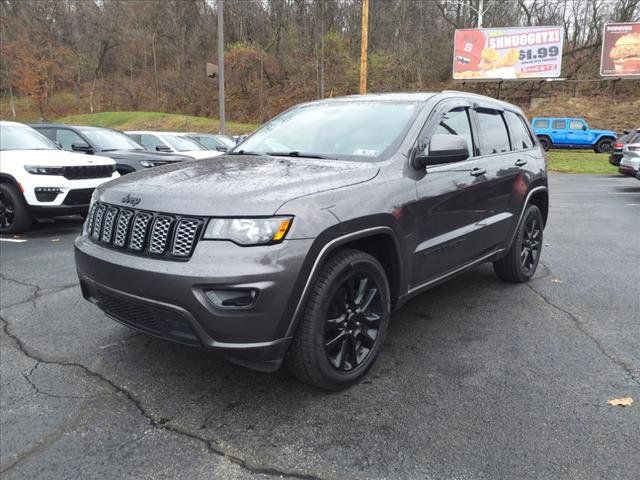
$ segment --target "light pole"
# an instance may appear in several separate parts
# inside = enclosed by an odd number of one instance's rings
[[[220,120],[219,133],[225,134],[225,96],[224,87],[224,35],[223,28],[224,20],[223,16],[224,4],[224,0],[218,0],[218,75],[219,97],[219,116]]]
[[[484,0],[479,0],[478,7],[477,9],[470,4],[465,2],[454,0],[448,0],[447,3],[459,5],[466,7],[473,11],[477,13],[477,28],[482,28],[483,18],[483,14],[490,8],[484,9]]]

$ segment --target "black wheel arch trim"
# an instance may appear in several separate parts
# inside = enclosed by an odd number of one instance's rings
[[[0,183],[8,183],[12,184],[18,188],[20,194],[21,193],[22,195],[22,190],[21,190],[19,182],[11,175],[6,173],[0,173]]]
[[[538,186],[531,188],[528,192],[519,215],[518,220],[512,233],[511,238],[504,251],[508,251],[513,243],[515,239],[516,235],[524,216],[524,214],[529,205],[530,205],[533,194],[544,191],[548,194],[548,188],[545,186]],[[545,223],[544,228],[546,225],[546,218]]]
[[[295,284],[299,288],[294,288],[291,298],[298,298],[298,301],[290,302],[284,315],[284,319],[289,319],[286,325],[286,331],[280,334],[284,337],[291,337],[295,330],[313,282],[317,275],[320,267],[327,258],[337,249],[353,241],[382,234],[390,238],[394,245],[395,260],[398,264],[398,277],[396,281],[396,290],[391,292],[392,299],[402,296],[403,276],[407,270],[402,257],[399,236],[391,225],[382,225],[378,223],[349,231],[343,229],[344,225],[336,225],[319,236],[312,247],[305,263],[309,261],[310,265],[304,265]],[[299,296],[295,295],[299,291]]]

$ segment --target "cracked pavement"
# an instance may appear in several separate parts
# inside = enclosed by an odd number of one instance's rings
[[[148,337],[115,323],[81,297],[73,263],[72,242],[81,226],[77,219],[36,226],[23,243],[1,243],[0,314],[0,472],[3,478],[186,478],[299,478],[304,479],[395,478],[635,478],[640,468],[640,228],[640,181],[612,176],[552,175],[550,220],[538,274],[527,286],[500,283],[485,264],[416,298],[395,313],[382,354],[365,380],[349,390],[329,394],[298,383],[285,373],[265,374],[242,369],[206,352]],[[608,406],[607,399],[631,395],[636,402],[629,408]]]

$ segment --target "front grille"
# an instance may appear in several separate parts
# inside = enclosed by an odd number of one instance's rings
[[[93,239],[109,246],[120,248],[126,248],[127,252],[164,258],[183,259],[188,259],[192,254],[204,224],[204,220],[200,218],[192,218],[173,216],[161,213],[132,210],[102,203],[95,203],[87,220],[87,230]]]
[[[63,203],[65,205],[89,205],[94,189],[92,188],[87,189],[78,189],[69,191]]]
[[[82,179],[105,178],[111,177],[115,169],[115,165],[94,165],[88,166],[67,166],[63,167],[63,176],[68,179]]]

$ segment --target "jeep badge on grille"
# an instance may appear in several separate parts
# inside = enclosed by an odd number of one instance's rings
[[[129,205],[135,206],[140,203],[141,199],[142,198],[132,196],[128,194],[120,200],[125,204],[131,204]]]

